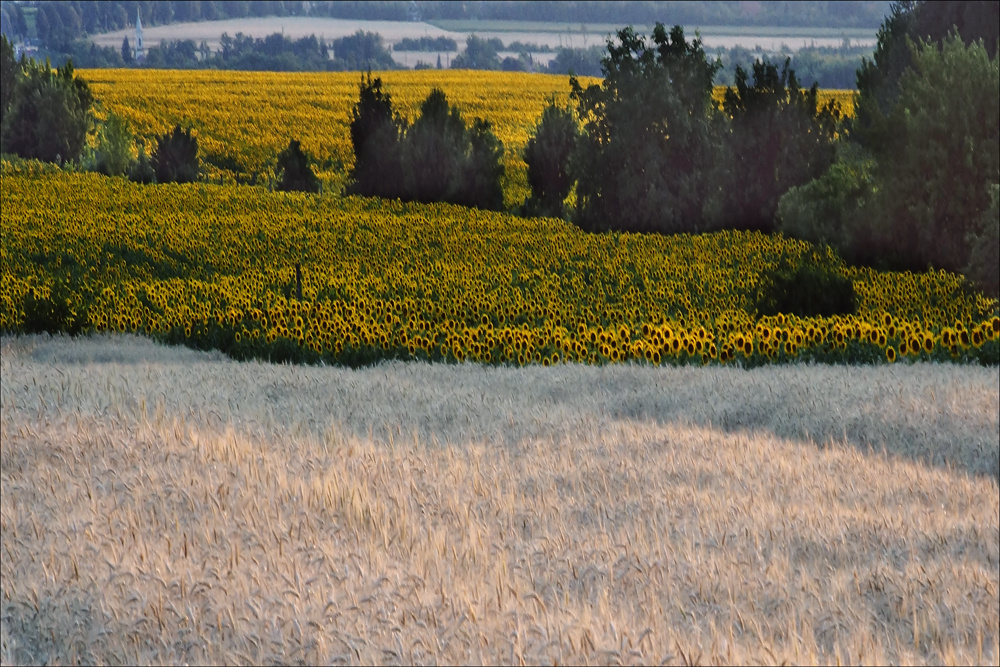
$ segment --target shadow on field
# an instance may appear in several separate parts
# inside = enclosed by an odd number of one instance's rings
[[[215,415],[213,419],[309,431],[323,439],[332,429],[385,442],[417,440],[427,443],[498,441],[515,444],[527,438],[563,436],[594,431],[614,421],[634,420],[709,426],[729,432],[761,432],[823,446],[831,442],[845,442],[865,452],[879,451],[976,475],[1000,476],[1000,369],[927,363],[860,367],[785,365],[746,370],[720,367],[566,366],[513,368],[393,362],[357,370],[335,367],[283,366],[254,362],[234,362],[220,355],[162,346],[136,336],[100,336],[73,339],[42,336],[3,339],[4,360],[16,357],[40,366],[37,375],[59,366],[85,365],[87,381],[97,386],[124,382],[137,401],[177,403],[175,409],[186,415]]]

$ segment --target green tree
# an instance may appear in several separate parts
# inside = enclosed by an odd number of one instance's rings
[[[902,74],[898,99],[890,114],[899,121],[881,153],[876,153],[879,193],[876,214],[891,232],[896,264],[920,270],[928,265],[959,272],[969,263],[970,249],[968,238],[976,222],[991,205],[989,185],[1000,181],[1000,70],[996,54],[991,59],[981,42],[967,46],[956,33],[945,39],[940,48],[928,41],[912,46],[913,68]]]
[[[841,140],[837,145],[837,159],[822,176],[802,185],[793,187],[781,197],[778,207],[778,230],[789,236],[808,241],[818,246],[830,245],[849,262],[877,265],[889,248],[890,238],[884,229],[874,227],[867,212],[875,192],[875,162],[871,154],[858,144]]]
[[[406,164],[406,187],[408,198],[424,202],[451,201],[460,194],[462,187],[462,172],[465,152],[466,128],[458,108],[450,105],[443,91],[435,87],[421,105],[420,115],[406,134],[405,160]]]
[[[134,137],[126,121],[110,111],[106,120],[98,126],[97,146],[95,152],[95,169],[104,175],[115,176],[126,175],[130,170],[133,163],[132,148]]]
[[[834,102],[817,109],[818,85],[802,91],[787,58],[780,73],[776,64],[758,60],[753,65],[753,84],[749,85],[747,72],[740,67],[736,68],[735,87],[727,88],[722,106],[725,115],[730,119],[715,177],[715,187],[708,216],[716,227],[770,231],[774,229],[779,198],[791,188],[808,182],[824,173],[835,158],[834,138],[840,113]]]
[[[191,129],[183,130],[178,123],[172,133],[168,133],[156,138],[157,146],[152,157],[152,161],[157,183],[186,183],[196,181],[200,174],[197,139],[191,134]]]
[[[351,182],[346,192],[363,196],[400,197],[403,193],[403,171],[401,157],[401,138],[408,124],[393,108],[391,94],[383,89],[382,81],[379,77],[373,80],[369,71],[367,78],[363,77],[359,86],[359,99],[353,108],[350,124],[350,132],[355,162],[350,174]]]
[[[528,167],[527,174],[532,193],[525,207],[528,214],[563,217],[563,204],[573,185],[573,181],[570,171],[570,159],[579,136],[578,124],[573,109],[558,107],[552,99],[536,125],[534,135],[529,138],[524,150],[524,159]]]
[[[702,225],[702,205],[708,192],[709,178],[715,151],[713,123],[712,82],[720,63],[709,63],[699,38],[688,43],[680,26],[676,26],[668,33],[662,24],[656,24],[650,45],[630,27],[619,31],[617,41],[608,40],[608,55],[601,61],[605,80],[584,90],[574,76],[569,79],[584,131],[574,153],[577,194],[576,224],[593,231],[613,229],[667,232],[698,231]]]
[[[82,78],[74,76],[72,62],[68,61],[62,68],[53,71],[48,61],[41,65],[32,59],[23,59],[14,65],[11,51],[3,55],[3,83],[6,108],[3,114],[0,138],[4,152],[10,152],[23,157],[61,164],[79,159],[86,142],[86,136],[91,124],[90,108],[93,100],[89,87]]]
[[[286,149],[279,153],[277,163],[277,173],[279,180],[278,189],[282,191],[297,191],[319,193],[320,183],[310,165],[310,157],[302,151],[299,140],[292,139]]]
[[[956,30],[967,46],[981,40],[991,58],[996,55],[1000,36],[1000,3],[963,0],[954,0],[950,2],[922,2],[908,1],[894,2],[878,33],[877,45],[872,59],[863,59],[861,68],[857,72],[856,82],[859,93],[851,126],[852,137],[873,152],[880,153],[887,149],[900,119],[890,113],[895,109],[900,90],[900,77],[913,66],[913,55],[907,40],[932,42],[939,46],[952,30]]]
[[[503,47],[502,42],[496,38],[488,39],[480,38],[473,34],[467,38],[465,50],[454,58],[451,63],[451,68],[458,69],[497,70],[501,64],[498,53]]]
[[[3,120],[12,104],[15,87],[25,68],[24,59],[19,63],[15,56],[13,44],[7,39],[6,35],[0,35],[0,127],[3,127]]]
[[[982,215],[975,230],[969,235],[970,259],[964,273],[988,295],[1000,299],[1000,184],[994,183],[989,186],[991,205]]]
[[[124,36],[121,48],[121,55],[122,59],[127,66],[133,64],[134,60],[131,47],[128,36]]]

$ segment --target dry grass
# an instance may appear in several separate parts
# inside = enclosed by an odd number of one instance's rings
[[[997,663],[1000,658],[1000,503],[998,479],[998,369],[954,366],[723,368],[562,367],[512,369],[394,363],[360,371],[245,364],[124,336],[75,340],[40,338],[3,338],[0,395],[2,458],[0,657],[5,662],[272,663],[477,663],[832,662]]]

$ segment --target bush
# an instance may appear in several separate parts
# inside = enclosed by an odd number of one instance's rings
[[[773,316],[780,313],[796,315],[802,317],[829,317],[833,315],[851,314],[856,312],[857,308],[853,282],[841,273],[835,255],[828,249],[825,253],[815,250],[801,257],[782,255],[775,268],[762,273],[759,288],[759,295],[756,306],[758,316]]]
[[[118,176],[128,174],[133,164],[132,152],[133,136],[125,119],[109,111],[107,120],[99,125],[95,155],[95,169],[99,172],[109,176]]]
[[[77,335],[89,325],[85,308],[78,311],[77,300],[73,298],[65,281],[57,280],[52,286],[47,296],[40,296],[34,289],[30,289],[24,300],[25,319],[23,326],[24,333],[44,333],[55,334],[61,332]]]
[[[778,230],[789,236],[808,241],[816,245],[830,245],[843,257],[853,263],[876,264],[885,253],[889,240],[883,230],[873,228],[865,211],[871,203],[874,192],[874,161],[871,155],[857,144],[844,142],[837,145],[838,158],[822,176],[803,185],[793,187],[780,198],[778,206]]]
[[[577,120],[571,109],[556,106],[553,99],[544,110],[535,130],[535,134],[528,141],[524,150],[524,159],[528,167],[527,174],[532,195],[524,205],[528,214],[558,217],[563,217],[563,204],[573,185],[570,170],[570,159],[579,135]]]
[[[178,123],[172,133],[165,134],[157,138],[157,147],[152,157],[152,163],[157,183],[186,183],[195,181],[199,178],[200,169],[197,155],[198,151],[197,139],[192,136],[190,129],[184,131]]]
[[[155,181],[155,171],[151,160],[146,154],[144,143],[140,140],[138,143],[138,156],[135,162],[132,163],[127,177],[134,182],[145,184],[149,184]]]
[[[282,191],[297,191],[319,193],[320,183],[310,165],[310,157],[301,150],[299,141],[292,139],[286,149],[279,153],[276,174],[279,178],[278,189]]]

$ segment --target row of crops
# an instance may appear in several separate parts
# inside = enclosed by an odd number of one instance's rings
[[[914,358],[998,363],[998,303],[968,289],[960,276],[943,272],[887,273],[837,264],[839,273],[853,280],[859,308],[855,314],[829,317],[757,317],[754,308],[762,275],[783,258],[804,256],[807,244],[781,237],[733,231],[697,236],[591,235],[557,219],[528,219],[452,206],[270,192],[245,186],[205,184],[142,186],[127,181],[4,162],[0,212],[4,222],[0,256],[0,330],[23,331],[54,320],[65,330],[132,331],[197,347],[220,349],[235,357],[357,364],[392,358],[520,364],[636,362],[751,365],[798,360],[889,363]]]

